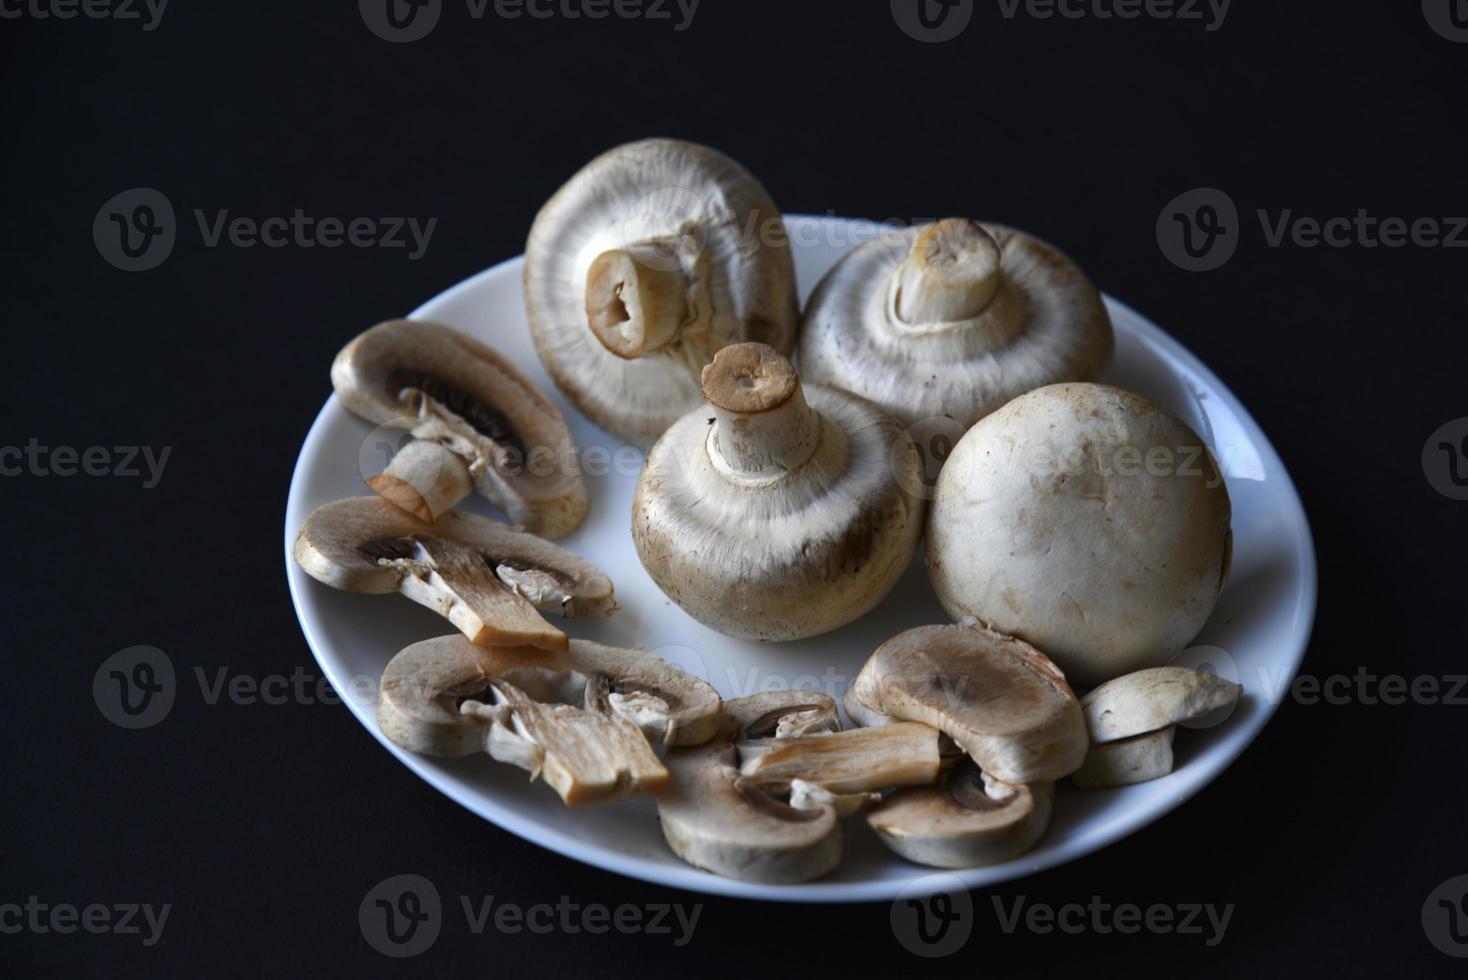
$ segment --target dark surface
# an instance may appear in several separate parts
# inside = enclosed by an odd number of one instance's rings
[[[956,41],[924,45],[901,33],[884,3],[826,5],[705,0],[686,32],[667,22],[472,19],[452,0],[432,37],[402,46],[372,36],[351,3],[174,3],[152,33],[131,21],[1,19],[7,375],[3,445],[173,446],[162,480],[21,475],[0,480],[9,544],[0,686],[7,693],[0,902],[173,904],[162,941],[146,949],[137,935],[0,934],[7,975],[380,975],[396,969],[504,976],[832,974],[885,961],[924,975],[1186,970],[1188,975],[1446,975],[1462,967],[1428,943],[1420,917],[1430,891],[1468,868],[1461,752],[1468,706],[1287,703],[1244,757],[1196,799],[1143,833],[1073,864],[995,890],[1004,901],[1236,905],[1221,944],[1196,936],[1002,933],[990,894],[975,894],[973,937],[952,957],[919,962],[893,938],[887,903],[832,908],[756,905],[668,891],[586,867],[510,837],[439,795],[393,760],[341,706],[204,703],[192,672],[316,676],[281,573],[281,520],[292,461],[328,389],[328,361],[350,335],[521,249],[534,210],[587,158],[627,139],[662,133],[712,143],[748,165],[786,210],[909,219],[962,213],[1020,224],[1063,246],[1107,290],[1156,320],[1213,368],[1253,412],[1291,469],[1311,518],[1320,560],[1320,603],[1308,674],[1462,674],[1465,507],[1430,488],[1419,457],[1431,432],[1468,412],[1464,379],[1467,250],[1267,247],[1254,209],[1310,215],[1445,216],[1468,213],[1462,98],[1468,47],[1439,38],[1414,2],[1354,6],[1238,3],[1216,33],[1195,22],[1006,19],[988,2]],[[403,249],[203,248],[193,208],[266,218],[300,208],[315,216],[439,216],[427,256],[408,262]],[[456,896],[520,903],[704,903],[693,941],[678,949],[668,936],[470,933]],[[1188,274],[1166,261],[1153,234],[1159,210],[1178,193],[1209,185],[1227,190],[1244,216],[1243,244],[1222,270]],[[449,919],[431,951],[400,964],[373,952],[358,929],[357,906],[373,883],[409,871],[434,881]],[[159,269],[125,274],[100,259],[89,229],[107,198],[138,185],[162,189],[181,214],[178,247]],[[103,659],[136,643],[166,650],[185,683],[171,715],[155,728],[126,732],[98,713],[89,686]]]

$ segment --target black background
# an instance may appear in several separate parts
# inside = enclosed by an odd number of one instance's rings
[[[183,675],[225,667],[256,677],[316,670],[286,593],[280,546],[285,494],[299,444],[328,391],[329,358],[353,334],[520,250],[535,209],[586,159],[629,138],[670,134],[718,146],[758,174],[784,210],[886,218],[965,214],[1018,224],[1062,246],[1107,290],[1159,322],[1210,365],[1252,411],[1292,471],[1310,515],[1320,560],[1320,607],[1306,672],[1463,673],[1465,508],[1430,489],[1419,456],[1436,427],[1465,414],[1465,250],[1267,247],[1253,212],[1418,217],[1468,214],[1463,97],[1468,48],[1434,34],[1417,3],[1287,4],[1238,0],[1217,32],[1192,21],[1005,18],[986,0],[958,40],[921,44],[899,31],[886,3],[702,2],[688,31],[648,20],[473,20],[452,0],[430,38],[395,46],[370,34],[351,2],[172,2],[157,31],[117,21],[0,19],[6,444],[173,446],[163,481],[25,476],[0,479],[6,533],[2,901],[174,903],[162,943],[144,949],[137,936],[0,935],[0,971],[18,974],[249,975],[443,970],[498,975],[828,974],[886,963],[924,974],[1188,969],[1194,975],[1445,975],[1460,965],[1429,945],[1418,917],[1429,891],[1467,869],[1460,706],[1285,705],[1246,755],[1200,795],[1147,831],[1070,865],[995,889],[1006,900],[1235,904],[1226,937],[1002,934],[987,893],[976,894],[974,937],[949,959],[917,961],[892,938],[886,906],[764,906],[670,891],[585,867],[507,835],[450,802],[398,765],[341,706],[207,704],[182,696],[165,723],[137,733],[112,726],[91,702],[91,675],[106,656],[135,643],[163,648]],[[356,905],[374,882],[403,871],[427,875],[445,896],[491,894],[505,902],[704,902],[694,941],[679,950],[665,936],[472,935],[454,922],[419,960],[388,961],[362,941]],[[427,257],[410,263],[401,249],[204,248],[192,209],[265,217],[301,208],[316,216],[440,216]],[[1166,261],[1153,234],[1158,213],[1173,196],[1202,185],[1226,189],[1245,218],[1239,253],[1218,272],[1189,274]],[[111,195],[139,185],[163,190],[181,214],[178,247],[159,269],[130,275],[103,262],[91,239],[92,218]]]

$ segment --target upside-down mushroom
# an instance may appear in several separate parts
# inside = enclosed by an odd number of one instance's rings
[[[767,345],[748,343],[723,348],[703,371],[702,382],[709,405],[678,420],[653,447],[638,483],[633,508],[633,539],[643,565],[664,592],[695,619],[727,635],[768,640],[789,640],[819,634],[849,623],[875,606],[891,589],[913,558],[922,529],[922,504],[905,489],[920,484],[920,460],[895,419],[868,402],[840,390],[815,386],[803,388],[789,360]]]
[[[800,342],[800,368],[809,381],[838,386],[872,400],[909,424],[931,417],[948,416],[967,426],[1025,391],[1056,382],[1089,380],[1098,374],[1113,350],[1112,324],[1099,293],[1075,265],[1055,248],[1021,231],[962,218],[951,218],[864,242],[835,265],[817,287],[805,311]]]
[[[743,167],[712,149],[673,139],[649,139],[620,146],[597,157],[569,180],[538,213],[527,242],[524,275],[526,309],[536,350],[560,390],[597,425],[640,446],[650,446],[671,423],[700,404],[699,372],[721,346],[748,340],[767,343],[786,354],[792,350],[799,317],[792,259],[780,214],[764,188]]]
[[[477,340],[439,323],[395,319],[378,325],[357,336],[337,356],[330,371],[336,393],[350,411],[370,421],[409,428],[414,439],[394,456],[383,473],[367,479],[374,491],[422,521],[433,522],[469,493],[471,485],[529,532],[557,538],[575,529],[587,513],[588,501],[574,444],[559,409],[506,360]]]
[[[561,652],[566,649],[567,637],[540,617],[540,610],[572,617],[608,617],[616,608],[611,581],[591,563],[547,541],[483,517],[455,510],[444,514],[434,523],[423,522],[379,497],[357,497],[317,507],[298,532],[293,551],[296,562],[315,579],[343,591],[371,594],[398,592],[446,617],[474,643],[490,646],[532,646]]]

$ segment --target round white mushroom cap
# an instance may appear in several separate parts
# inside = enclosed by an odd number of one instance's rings
[[[800,367],[807,381],[837,386],[871,399],[907,423],[947,415],[967,426],[1022,393],[1054,382],[1087,380],[1097,375],[1113,351],[1111,320],[1096,288],[1066,256],[1045,242],[1012,228],[957,217],[872,239],[849,253],[824,277],[806,307],[800,341]]]
[[[798,639],[835,629],[866,613],[890,591],[915,554],[922,528],[922,504],[904,488],[918,485],[920,461],[896,419],[870,403],[843,391],[815,386],[803,389],[788,360],[766,345],[747,343],[722,349],[702,376],[709,404],[675,422],[651,451],[638,484],[633,509],[633,537],[640,559],[660,588],[694,618],[727,635],[770,640]]]
[[[1143,397],[1117,388],[1090,383],[1049,386],[1022,396],[975,424],[955,447],[939,475],[929,523],[927,553],[930,575],[942,605],[955,620],[973,617],[987,626],[1022,638],[1046,652],[1082,689],[1131,671],[1165,662],[1194,639],[1212,612],[1229,566],[1231,543],[1229,494],[1208,448],[1187,425]]]
[[[699,371],[724,345],[746,340],[764,342],[787,354],[792,350],[799,317],[793,263],[780,214],[764,188],[740,165],[710,148],[676,140],[652,139],[624,145],[602,154],[573,176],[538,213],[527,242],[523,286],[535,348],[556,384],[596,425],[642,446],[650,445],[670,424],[700,403]]]

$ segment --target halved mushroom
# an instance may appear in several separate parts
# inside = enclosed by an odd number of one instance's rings
[[[1084,764],[1070,776],[1077,786],[1088,789],[1116,787],[1149,781],[1171,773],[1173,766],[1173,745],[1176,727],[1169,726],[1162,729],[1118,740],[1090,746]]]
[[[1086,695],[1081,701],[1092,743],[1109,743],[1195,720],[1236,703],[1242,692],[1242,686],[1212,673],[1177,666],[1167,666],[1138,671],[1108,681]]]
[[[896,787],[931,784],[937,780],[940,769],[939,731],[927,725],[902,721],[877,728],[809,734],[791,738],[777,738],[763,744],[740,746],[742,774],[765,786],[789,786],[795,781],[818,785],[836,795],[863,793]]]
[[[930,517],[926,552],[930,576],[941,603],[955,621],[968,617],[1033,643],[1059,664],[1073,683],[1088,687],[1130,671],[1165,662],[1197,636],[1215,605],[1227,573],[1231,546],[1229,493],[1205,444],[1187,425],[1140,395],[1095,383],[1048,386],[1016,399],[972,426],[952,451],[939,474]]]
[[[641,446],[650,446],[674,420],[700,405],[699,372],[721,346],[747,340],[764,342],[787,354],[792,350],[799,316],[792,259],[779,211],[762,186],[741,165],[706,147],[671,139],[651,139],[620,146],[599,156],[570,179],[538,213],[527,241],[524,280],[526,307],[535,347],[562,392],[598,426]]]
[[[703,371],[703,385],[710,404],[675,423],[652,450],[639,480],[633,506],[633,539],[643,564],[662,590],[695,619],[730,636],[787,641],[829,631],[857,619],[885,597],[912,560],[922,528],[922,504],[904,488],[920,485],[920,460],[895,419],[871,404],[840,390],[812,386],[804,390],[789,360],[767,345],[748,343],[723,348]]]
[[[951,218],[863,242],[833,267],[817,287],[805,310],[800,345],[800,363],[807,380],[841,387],[872,400],[909,424],[931,417],[948,415],[966,427],[1025,391],[1056,382],[1089,380],[1100,372],[1113,348],[1112,324],[1099,293],[1075,265],[1055,248],[1021,231],[962,218]]]
[[[747,881],[793,883],[816,878],[835,867],[841,856],[842,834],[835,804],[804,798],[804,809],[793,806],[738,770],[736,745],[756,731],[777,729],[781,711],[796,715],[806,713],[823,697],[800,691],[782,691],[735,699],[724,703],[724,724],[719,735],[701,747],[671,750],[664,759],[671,778],[658,799],[659,816],[665,838],[674,852],[688,864],[723,876]]]
[[[415,643],[393,657],[384,673],[378,695],[378,727],[395,743],[417,753],[452,756],[486,752],[493,758],[520,766],[549,783],[569,806],[601,803],[624,796],[657,793],[669,776],[648,743],[691,746],[714,736],[722,720],[721,699],[710,685],[648,653],[575,640],[563,656],[553,658],[530,648],[482,648],[454,635]]]
[[[468,494],[470,484],[529,532],[555,538],[571,532],[585,517],[588,502],[575,447],[560,411],[511,364],[487,346],[445,325],[424,321],[397,320],[381,323],[358,336],[339,353],[330,371],[336,392],[349,410],[370,421],[408,427],[415,438],[394,457],[384,473],[367,481],[376,492],[421,520],[432,522]]]
[[[921,626],[901,633],[881,645],[864,666],[844,696],[848,714],[855,719],[877,716],[923,722],[944,732],[993,778],[1013,785],[1055,780],[1080,767],[1087,748],[1086,729],[1079,704],[1062,674],[1049,659],[1025,642],[974,625]]]
[[[616,608],[611,581],[591,563],[540,538],[477,515],[452,510],[430,525],[378,497],[359,497],[333,502],[315,509],[298,533],[293,551],[296,562],[309,574],[326,585],[349,592],[379,594],[397,591],[445,616],[474,643],[490,646],[530,646],[564,652],[567,637],[543,619],[537,609],[572,617],[608,617]]]
[[[1053,784],[1011,785],[998,781],[967,760],[945,773],[942,784],[898,790],[867,815],[868,823],[888,847],[906,859],[924,865],[953,869],[985,866],[1009,861],[1028,852],[1046,831],[1053,811]]]

